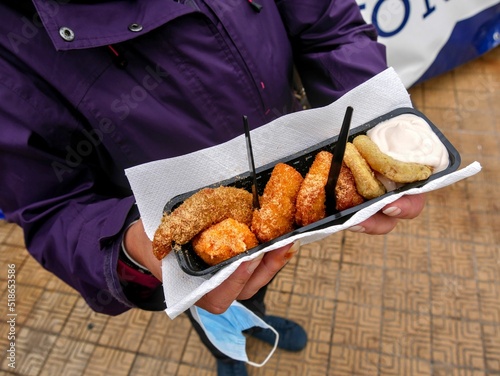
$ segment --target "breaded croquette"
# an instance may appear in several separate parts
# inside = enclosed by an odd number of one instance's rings
[[[251,231],[247,225],[230,218],[228,218],[214,225],[203,231],[192,239],[192,245],[194,250],[203,261],[210,265],[214,265],[233,257],[250,249],[258,245],[258,241],[256,237]]]
[[[283,163],[278,163],[274,168],[270,178],[265,187],[264,192],[260,200],[261,208],[254,211],[251,228],[260,242],[264,243],[293,230],[294,226],[296,197],[303,179],[302,175],[292,167]]]
[[[298,226],[305,226],[324,218],[326,214],[325,199],[326,201],[325,189],[333,156],[330,152],[325,151],[321,151],[316,155],[312,164],[301,185],[296,202],[296,210],[295,219]]]

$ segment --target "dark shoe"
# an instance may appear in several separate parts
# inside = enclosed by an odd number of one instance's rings
[[[247,376],[248,374],[246,368],[245,363],[240,361],[225,361],[217,359],[217,376]]]
[[[295,322],[276,316],[265,316],[264,321],[275,329],[279,334],[278,348],[290,351],[299,351],[305,348],[307,341],[307,334],[303,328]],[[254,328],[249,334],[254,337],[267,343],[274,345],[275,341],[275,333],[268,329],[258,328]]]

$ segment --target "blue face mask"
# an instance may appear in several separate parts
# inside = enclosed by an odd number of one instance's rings
[[[222,314],[212,314],[196,306],[192,306],[190,310],[196,321],[200,324],[208,338],[217,349],[232,359],[245,362],[253,366],[260,367],[264,365],[270,358],[276,349],[279,338],[277,331],[266,323],[260,318],[241,304],[237,302],[233,302],[231,306]],[[266,358],[262,363],[256,363],[249,360],[246,351],[246,336],[241,332],[256,326],[266,329],[270,329],[275,333],[276,337],[274,346]]]

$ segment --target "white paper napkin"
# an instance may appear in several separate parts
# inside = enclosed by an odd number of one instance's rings
[[[361,125],[396,108],[405,107],[412,107],[408,93],[398,76],[392,68],[388,69],[349,92],[329,106],[299,112],[283,116],[251,132],[253,150],[256,166],[261,166],[305,149],[335,135],[339,132],[346,106],[352,106],[354,110],[351,128]],[[152,239],[155,231],[161,220],[163,207],[169,200],[177,195],[247,172],[248,168],[245,140],[243,135],[223,144],[178,157],[142,164],[126,170],[126,174],[132,187],[147,235]],[[343,224],[316,231],[300,234],[276,243],[269,247],[229,265],[212,276],[197,277],[188,275],[181,270],[173,253],[169,254],[163,261],[162,268],[164,290],[167,307],[166,313],[173,319],[194,304],[197,300],[220,284],[243,262],[299,239],[304,244],[316,241],[361,222],[375,213],[387,204],[401,197],[402,193],[390,196],[358,212]],[[473,175],[481,170],[479,163],[475,162],[463,169],[430,182],[423,187],[405,191],[405,195],[427,192],[441,188]]]

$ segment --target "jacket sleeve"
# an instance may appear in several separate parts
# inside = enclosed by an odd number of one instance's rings
[[[326,105],[334,101],[353,88],[387,68],[385,47],[376,41],[377,35],[376,30],[373,25],[365,24],[355,0],[275,0],[292,43],[296,67],[302,80],[309,101],[314,107]]]
[[[0,207],[5,212],[7,219],[20,225],[24,232],[26,246],[29,252],[44,268],[56,275],[79,292],[93,310],[116,316],[134,305],[126,298],[117,276],[117,261],[122,231],[134,218],[134,200],[129,191],[113,183],[106,171],[99,167],[108,163],[105,155],[98,152],[98,145],[82,137],[81,125],[69,106],[64,106],[62,98],[54,98],[35,90],[36,80],[0,70]]]

